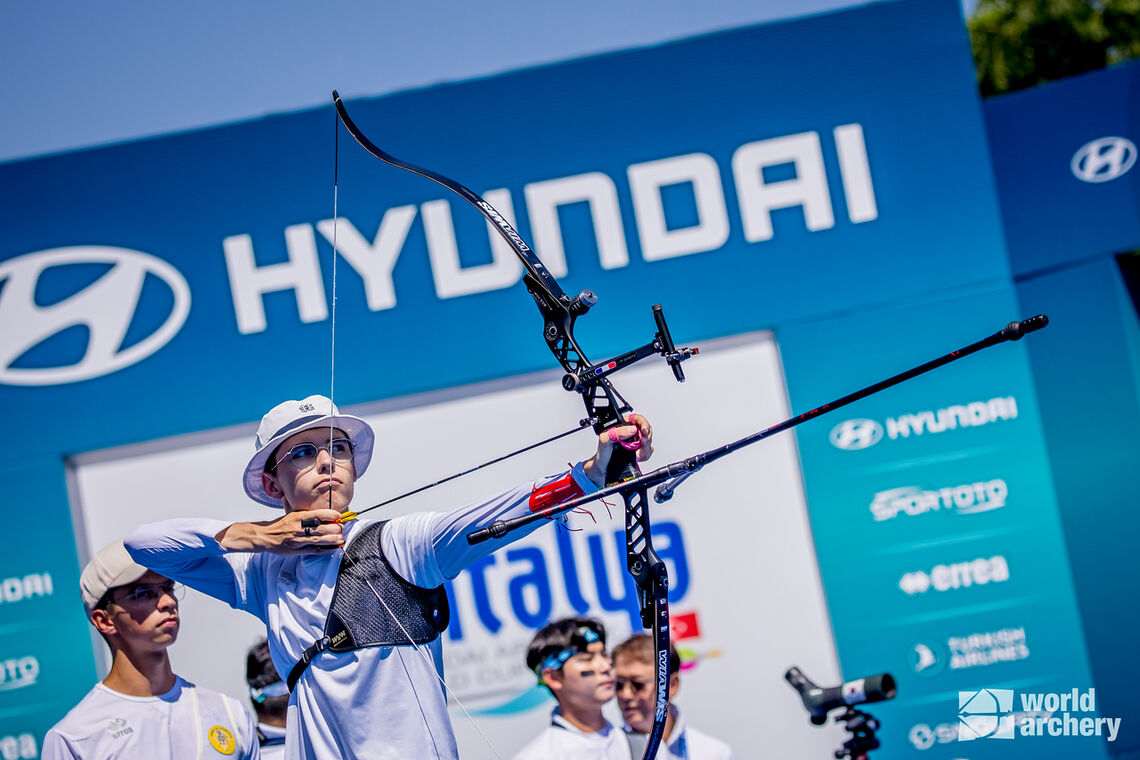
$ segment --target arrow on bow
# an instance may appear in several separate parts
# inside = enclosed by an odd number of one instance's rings
[[[352,137],[370,154],[388,164],[425,177],[454,192],[478,209],[516,253],[525,269],[524,281],[544,320],[543,337],[564,372],[563,387],[581,394],[593,429],[598,433],[625,424],[624,415],[633,409],[610,382],[608,375],[647,356],[660,353],[671,367],[678,382],[685,379],[680,363],[699,351],[674,346],[660,306],[652,307],[658,330],[652,341],[637,349],[596,365],[590,363],[576,342],[573,332],[575,322],[598,301],[592,291],[584,290],[573,298],[567,295],[534,252],[499,212],[466,186],[435,172],[397,159],[371,142],[350,118],[337,91],[332,92],[338,117]],[[606,473],[606,484],[621,484],[628,481],[631,485],[611,485],[612,492],[620,493],[625,503],[627,568],[634,580],[643,626],[652,631],[656,655],[656,700],[653,724],[647,738],[642,760],[653,760],[662,739],[668,713],[669,645],[668,579],[666,566],[653,549],[648,514],[647,485],[640,483],[641,474],[632,451],[616,445]]]

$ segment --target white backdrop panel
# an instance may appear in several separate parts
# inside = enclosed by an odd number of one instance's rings
[[[738,757],[825,757],[843,739],[837,728],[814,729],[781,674],[794,663],[822,684],[840,681],[835,649],[812,546],[794,437],[782,434],[717,463],[688,481],[670,503],[652,506],[654,520],[676,523],[683,538],[690,586],[673,609],[696,614],[702,635],[677,643],[703,657],[684,674],[678,700],[690,723],[733,744]],[[346,409],[367,418],[377,431],[378,443],[372,467],[358,484],[355,507],[367,506],[567,427],[583,415],[580,400],[559,388],[556,375],[542,374]],[[256,424],[81,456],[73,459],[71,483],[82,557],[128,532],[137,523],[174,517],[195,516],[262,521],[278,513],[250,502],[240,487],[240,475],[250,453]],[[625,370],[615,380],[654,424],[656,453],[652,464],[661,464],[748,434],[790,416],[777,347],[769,334],[755,334],[703,346],[700,357],[686,365],[689,381],[679,385],[655,362]],[[532,631],[512,614],[506,587],[520,572],[519,564],[498,557],[482,571],[488,587],[486,599],[502,626],[494,633],[479,623],[467,571],[455,581],[456,615],[464,625],[463,638],[447,643],[447,671],[459,699],[477,712],[521,693],[534,681],[521,661]],[[182,602],[183,630],[171,654],[176,671],[195,682],[244,698],[244,652],[264,632],[259,621],[191,590]],[[516,482],[526,482],[591,454],[592,434],[582,433],[375,512],[389,517],[420,509],[443,509]],[[582,594],[611,631],[611,646],[630,633],[629,615],[597,607],[597,584],[586,545],[590,536],[604,536],[605,567],[602,573],[614,595],[624,593],[620,574],[624,561],[610,537],[623,526],[615,504],[613,520],[602,505],[591,509],[596,521],[575,516],[571,536]],[[549,703],[522,712],[477,718],[499,753],[510,757],[546,723]],[[571,614],[553,529],[544,527],[512,548],[536,547],[545,558],[554,617]],[[464,758],[493,758],[493,754],[455,707],[452,715]],[[538,597],[532,587],[522,595],[532,611]],[[324,389],[296,389],[297,398]]]

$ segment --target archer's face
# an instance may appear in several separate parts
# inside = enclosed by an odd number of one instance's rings
[[[273,454],[278,463],[275,475],[265,475],[278,492],[284,503],[286,512],[325,508],[344,512],[352,500],[356,475],[350,449],[344,459],[344,442],[348,437],[339,429],[333,429],[330,445],[330,431],[327,427],[302,431],[286,439]],[[315,458],[304,456],[312,450],[312,446],[318,447]],[[308,448],[302,444],[312,444]]]
[[[109,603],[105,609],[94,611],[93,618],[98,616],[96,624],[101,632],[117,637],[125,649],[132,651],[162,651],[176,640],[180,625],[178,606],[174,582],[152,571],[148,572],[137,581],[111,590]]]
[[[626,724],[639,733],[648,733],[652,726],[656,697],[655,678],[656,674],[653,665],[627,656],[621,656],[615,662],[615,689],[618,703]]]
[[[551,687],[561,703],[568,701],[581,705],[594,705],[599,707],[610,701],[614,695],[614,685],[612,664],[603,642],[597,641],[588,645],[587,651],[576,654],[569,658],[558,671],[549,671],[551,680],[558,685]]]

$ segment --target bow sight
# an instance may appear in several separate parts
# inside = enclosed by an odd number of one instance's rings
[[[562,379],[562,385],[568,391],[586,392],[601,379],[635,362],[654,354],[661,354],[673,371],[677,381],[684,382],[685,376],[680,363],[699,353],[699,349],[695,347],[676,348],[666,323],[661,305],[653,305],[652,310],[658,329],[652,341],[638,348],[592,366],[586,366],[575,372],[567,372]],[[570,313],[575,316],[586,313],[598,300],[593,291],[583,290],[572,302]],[[556,325],[548,322],[546,335],[557,339]]]

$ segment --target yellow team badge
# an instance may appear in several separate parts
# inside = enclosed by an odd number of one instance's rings
[[[214,725],[208,729],[207,735],[210,745],[218,752],[225,755],[230,755],[234,753],[237,746],[233,733],[225,727],[220,725]]]

